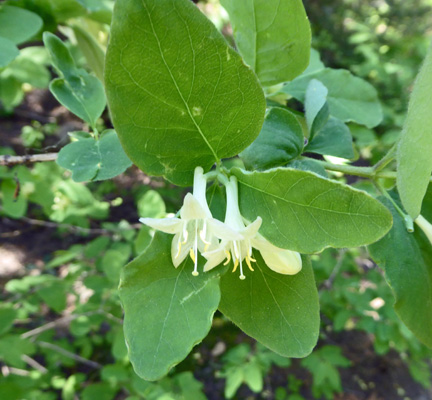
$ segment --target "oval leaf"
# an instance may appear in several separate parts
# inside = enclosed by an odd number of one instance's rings
[[[249,1],[229,0],[222,0],[221,3],[229,13],[234,30],[234,36],[239,50],[248,65],[252,67],[257,74],[263,86],[269,86],[292,80],[304,71],[309,64],[311,37],[310,26],[301,0],[253,0]]]
[[[164,376],[175,365],[184,359],[193,347],[206,336],[211,326],[213,315],[220,301],[219,277],[213,273],[203,273],[196,277],[192,276],[193,264],[189,258],[176,269],[171,262],[171,236],[157,233],[148,249],[124,268],[120,285],[120,296],[125,313],[124,331],[131,361],[137,374],[145,380],[157,380]]]
[[[17,45],[22,43],[33,37],[42,27],[43,21],[37,14],[22,8],[11,6],[0,6],[0,37],[8,39],[12,42]]]
[[[97,181],[110,179],[124,172],[132,163],[127,157],[121,146],[115,131],[111,130],[107,130],[102,135],[100,139],[96,140],[92,138],[78,140],[69,144],[62,148],[58,155],[57,162],[61,167],[72,171],[72,177],[75,182],[82,182],[91,180]]]
[[[314,79],[319,80],[328,90],[328,94],[327,99],[331,115],[346,122],[353,121],[371,128],[379,124],[383,118],[381,106],[378,97],[376,89],[370,84],[364,80],[353,75],[348,70],[326,68],[326,69],[303,75],[283,87],[282,91],[289,94],[299,100],[304,102],[306,90],[311,80]]]
[[[272,167],[284,165],[302,153],[304,143],[304,139],[302,127],[295,116],[287,110],[280,108],[271,108],[266,117],[262,129],[257,139],[246,149],[241,153],[241,157],[248,169],[267,169]]]
[[[243,216],[252,222],[259,215],[263,220],[260,232],[276,246],[304,253],[312,253],[320,251],[327,247],[355,247],[369,244],[379,239],[391,228],[392,220],[390,212],[379,202],[364,192],[352,188],[346,185],[319,177],[313,173],[285,168],[281,168],[263,172],[248,172],[237,168],[231,171],[239,180],[239,190],[240,208]]]
[[[432,44],[423,65],[416,79],[409,104],[407,116],[401,138],[398,146],[397,159],[398,163],[397,174],[397,184],[402,203],[410,216],[414,219],[419,215],[421,208],[422,201],[431,178],[432,166],[432,95]]]
[[[245,280],[240,280],[237,273],[226,273],[221,279],[221,302],[219,306],[220,311],[235,323],[247,334],[277,353],[287,357],[303,357],[309,354],[317,342],[320,322],[318,294],[310,261],[307,257],[303,257],[303,267],[301,272],[292,276],[282,275],[274,272],[267,267],[258,252],[254,252],[254,256],[257,262],[253,264],[255,272],[250,272]]]
[[[4,38],[0,36],[0,69],[5,67],[9,64],[19,55],[19,51],[18,49],[13,42],[8,39]]]
[[[394,224],[390,232],[378,242],[368,247],[370,253],[375,262],[384,270],[386,279],[393,292],[396,300],[394,306],[396,312],[400,318],[421,342],[432,348],[432,272],[431,268],[432,254],[432,245],[417,226],[415,234],[408,232],[404,221],[391,203],[385,199],[381,199],[392,212]]]
[[[259,133],[265,113],[265,98],[254,73],[244,65],[240,57],[227,43],[211,22],[206,18],[190,0],[117,0],[115,7],[110,42],[107,53],[105,71],[107,95],[114,125],[127,154],[136,165],[148,174],[161,175],[179,185],[189,185],[192,181],[194,168],[199,165],[208,170],[218,159],[234,156],[249,145]]]

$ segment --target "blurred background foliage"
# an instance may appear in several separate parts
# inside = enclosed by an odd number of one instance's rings
[[[150,243],[151,231],[137,223],[139,217],[162,217],[179,209],[184,191],[157,179],[151,179],[133,167],[113,180],[83,184],[74,182],[69,173],[54,163],[42,163],[32,166],[0,167],[0,400],[147,399],[219,399],[223,398],[295,400],[308,399],[431,399],[431,351],[420,344],[400,321],[393,310],[393,298],[380,270],[369,260],[365,249],[327,250],[313,259],[322,310],[321,336],[317,349],[304,360],[285,359],[256,344],[218,313],[215,317],[212,332],[168,377],[158,382],[145,382],[136,376],[129,363],[121,325],[122,313],[117,294],[117,286],[121,267]],[[373,130],[350,124],[361,165],[373,162],[395,143],[403,123],[411,86],[432,37],[432,0],[380,0],[368,2],[357,0],[306,0],[305,5],[313,30],[313,44],[327,67],[347,69],[371,82],[378,90],[385,112],[384,122]],[[65,41],[79,66],[100,76],[100,58],[94,56],[105,50],[113,1],[73,0],[9,0],[3,3],[29,10],[41,18],[43,26],[36,36],[19,45],[20,55],[8,66],[0,71],[0,154],[21,154],[56,151],[69,141],[68,132],[87,130],[86,126],[57,103],[47,89],[52,72],[40,32],[47,30],[59,34]],[[229,39],[231,31],[224,11],[216,0],[197,4]],[[111,125],[106,112],[98,122],[100,130]]]

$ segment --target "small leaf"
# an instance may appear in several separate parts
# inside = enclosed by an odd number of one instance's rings
[[[124,149],[133,162],[146,173],[153,175],[163,175],[172,182],[185,186],[192,183],[194,168],[200,164],[206,171],[219,159],[235,156],[256,138],[261,128],[265,111],[265,97],[255,75],[243,62],[240,56],[230,47],[215,27],[190,0],[118,0],[115,5],[114,14],[106,60],[105,75],[107,94],[114,124]]]
[[[36,14],[28,10],[22,8],[6,5],[0,6],[0,37],[8,39],[12,42],[17,45],[21,44],[34,36],[42,28],[43,22],[41,18]]]
[[[396,312],[401,319],[420,341],[432,348],[432,272],[431,268],[432,254],[432,246],[417,226],[415,234],[409,233],[402,218],[388,200],[382,199],[383,203],[392,211],[394,224],[392,228],[384,238],[368,247],[370,253],[375,262],[384,270],[386,279],[393,292],[396,300],[394,306]]]
[[[237,46],[245,61],[257,74],[263,86],[270,86],[283,82],[290,81],[304,71],[309,62],[311,35],[309,23],[301,0],[269,0],[265,1],[255,0],[248,1],[228,0],[222,0],[221,3],[229,13]]]
[[[18,81],[22,83],[27,83],[37,88],[47,88],[49,84],[50,80],[50,74],[47,68],[43,65],[34,61],[28,56],[21,54],[14,60],[2,74],[5,78],[13,77]]]
[[[432,45],[431,45],[426,56],[426,58],[415,81],[408,108],[408,112],[398,147],[397,158],[398,163],[397,174],[397,185],[403,205],[410,216],[414,219],[419,215],[421,208],[422,201],[431,178],[432,166],[432,115],[431,111],[432,107]]]
[[[80,118],[87,122],[93,128],[97,120],[100,117],[106,106],[106,102],[103,85],[96,77],[88,74],[85,70],[76,68],[75,64],[69,50],[59,38],[51,33],[45,32],[43,36],[45,45],[51,55],[53,64],[64,77],[53,80],[50,85],[50,90],[59,102]]]
[[[307,146],[305,151],[315,153],[350,159],[354,158],[354,153],[351,133],[348,127],[341,121],[333,117],[330,117],[324,127],[319,130]]]
[[[275,273],[267,267],[258,252],[254,252],[254,257],[257,261],[254,265],[254,272],[248,273],[244,282],[238,278],[238,274],[229,272],[224,275],[221,280],[221,302],[219,307],[220,311],[237,325],[247,334],[277,353],[287,357],[303,357],[309,354],[317,342],[319,330],[319,307],[318,296],[310,260],[304,256],[302,271],[296,275],[290,276]]]
[[[287,110],[280,108],[271,108],[265,119],[263,127],[257,139],[247,148],[240,155],[245,164],[248,169],[266,169],[287,164],[290,161],[298,156],[303,151],[304,139],[302,127],[295,116]]]
[[[319,80],[328,90],[328,95],[327,99],[331,115],[345,122],[353,121],[371,128],[379,124],[382,119],[382,111],[377,92],[374,87],[364,80],[354,76],[348,70],[326,68],[312,73],[302,75],[283,87],[282,91],[291,95],[301,101],[305,101],[305,95],[309,82],[313,79]]]
[[[260,233],[277,246],[304,253],[312,253],[320,251],[327,247],[356,247],[371,243],[381,238],[391,228],[392,220],[390,212],[379,202],[367,194],[343,184],[319,177],[313,173],[285,168],[274,169],[266,172],[248,172],[237,168],[230,171],[238,178],[240,209],[245,218],[252,221],[259,215],[263,220]]]
[[[213,273],[202,273],[194,278],[191,273],[193,269],[192,262],[189,258],[176,269],[171,262],[171,236],[156,233],[152,243],[145,252],[125,267],[120,284],[120,296],[125,313],[124,330],[131,361],[137,374],[145,380],[156,380],[167,374],[170,369],[184,359],[193,347],[205,337],[211,326],[212,318],[220,300],[219,277]]]
[[[77,182],[89,181],[90,180],[97,181],[110,179],[122,173],[132,164],[124,152],[114,130],[106,130],[102,135],[100,139],[96,140],[92,138],[79,140],[71,143],[62,148],[58,156],[57,162],[61,167],[71,170],[73,180]]]
[[[105,52],[99,44],[91,34],[77,25],[73,25],[72,28],[78,45],[86,60],[88,64],[91,69],[99,79],[99,80],[103,81],[103,73],[105,56]]]
[[[307,86],[305,97],[305,116],[310,135],[309,136],[309,141],[313,138],[317,132],[319,132],[327,122],[329,118],[329,109],[326,99],[327,101],[328,90],[321,82],[315,79],[312,79]]]
[[[0,336],[8,331],[9,331],[12,326],[14,321],[17,316],[17,312],[9,305],[4,304],[0,308]]]
[[[19,55],[19,51],[18,49],[13,42],[6,38],[4,38],[0,36],[0,69],[5,67],[9,64]]]

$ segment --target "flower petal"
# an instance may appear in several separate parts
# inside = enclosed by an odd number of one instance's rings
[[[197,199],[190,193],[185,196],[183,205],[180,211],[181,219],[185,220],[204,219],[209,218],[206,212]]]
[[[225,250],[225,246],[220,246],[219,248],[213,251],[204,253],[202,254],[207,260],[206,264],[204,266],[203,271],[206,272],[214,268],[223,262],[226,258]]]
[[[212,218],[207,221],[208,226],[211,233],[218,238],[224,240],[243,240],[243,235],[239,232],[226,224],[218,220]]]
[[[180,232],[174,236],[171,247],[171,254],[173,265],[177,268],[185,259],[188,255],[190,250],[193,246],[194,238],[189,235],[186,243],[179,243],[184,240],[183,236]]]
[[[419,215],[415,221],[415,222],[422,230],[429,240],[432,245],[432,224],[431,224],[421,215]]]
[[[302,262],[300,253],[280,248],[272,244],[262,237],[258,237],[251,240],[253,247],[259,250],[264,261],[269,268],[278,273],[286,275],[293,275],[298,273],[302,268]]]
[[[262,222],[262,218],[261,217],[257,217],[255,221],[246,226],[242,233],[246,238],[252,238],[256,236],[260,227],[261,227]]]
[[[159,219],[151,218],[140,218],[139,220],[140,222],[153,228],[154,229],[159,230],[166,233],[173,234],[183,231],[182,230],[185,222],[175,217],[170,218],[163,218]]]

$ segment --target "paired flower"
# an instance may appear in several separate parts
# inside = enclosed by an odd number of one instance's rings
[[[243,267],[245,262],[248,268],[253,271],[252,263],[257,262],[253,257],[253,248],[258,250],[269,268],[278,273],[292,275],[298,273],[302,267],[302,261],[299,253],[276,247],[258,233],[262,220],[259,216],[254,222],[246,225],[240,213],[238,202],[238,187],[236,178],[232,176],[226,184],[227,204],[226,214],[224,223],[213,218],[206,200],[206,192],[207,180],[201,167],[196,167],[194,175],[193,194],[188,193],[180,210],[180,218],[176,217],[159,219],[147,218],[141,218],[140,222],[160,231],[175,235],[172,242],[171,251],[172,261],[175,267],[179,266],[189,254],[194,263],[193,276],[198,275],[198,251],[208,260],[204,266],[204,272],[211,270],[222,262],[226,265],[233,261],[233,273],[239,268],[240,272],[240,279],[245,279]]]
[[[141,218],[140,222],[160,231],[175,235],[172,244],[171,251],[172,261],[175,267],[179,266],[189,254],[194,262],[194,269],[192,274],[197,277],[198,273],[198,251],[203,252],[213,248],[217,245],[218,241],[211,233],[211,229],[214,219],[213,219],[206,200],[206,185],[207,181],[203,174],[203,168],[197,167],[194,174],[194,180],[193,193],[188,193],[185,198],[183,205],[180,211],[180,218],[175,217],[159,219],[149,218]]]
[[[267,266],[274,271],[282,274],[291,275],[298,273],[302,267],[302,261],[299,253],[276,247],[259,234],[258,231],[262,223],[261,217],[257,217],[255,221],[246,226],[239,209],[238,200],[238,186],[236,177],[231,177],[229,182],[226,186],[227,200],[227,207],[225,219],[225,224],[238,234],[224,237],[219,236],[221,243],[215,250],[205,252],[203,255],[208,260],[204,267],[205,272],[214,268],[225,260],[224,266],[232,260],[234,265],[233,272],[239,267],[240,273],[240,279],[245,279],[243,268],[243,262],[245,261],[248,268],[253,271],[252,263],[257,261],[253,258],[253,248],[258,250]]]

